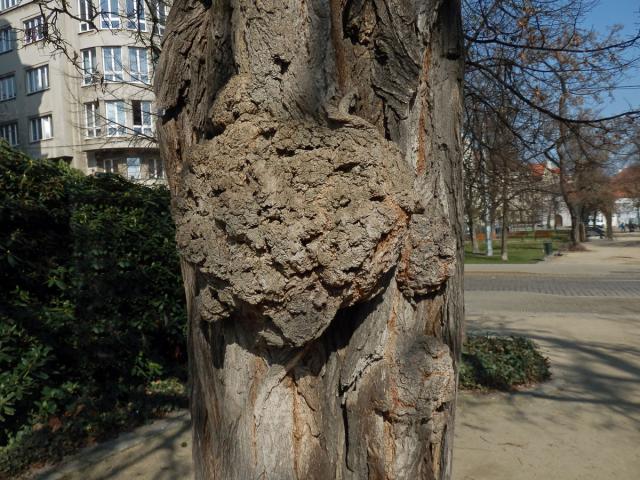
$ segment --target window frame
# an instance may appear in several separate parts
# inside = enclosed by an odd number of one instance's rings
[[[121,28],[120,11],[119,0],[100,0],[100,29],[117,29]],[[115,11],[113,9],[115,5]]]
[[[149,179],[159,180],[165,178],[164,165],[161,158],[157,157],[150,157],[148,164],[148,175]]]
[[[0,54],[7,53],[13,51],[15,47],[14,48],[15,38],[15,34],[14,30],[11,26],[8,26],[0,28]],[[6,50],[1,49],[2,44],[7,46]]]
[[[141,157],[126,157],[127,175],[127,179],[133,181],[142,180],[142,161]],[[134,177],[130,174],[131,168],[137,168],[137,173]],[[137,165],[133,165],[129,164],[134,160],[137,160]]]
[[[97,83],[98,79],[98,73],[97,50],[95,47],[81,49],[82,67],[83,76],[82,83],[83,86],[91,85]],[[91,62],[91,69],[87,69],[86,59],[88,58]],[[88,56],[84,54],[89,54]]]
[[[15,73],[11,73],[0,77],[0,102],[10,101],[16,99],[17,91],[16,93],[16,88]],[[3,82],[11,80],[10,84],[12,85],[12,96],[3,97],[2,92],[5,92],[3,87],[5,83]]]
[[[132,118],[132,129],[134,134],[138,135],[153,136],[152,104],[152,101],[148,100],[131,100]],[[136,104],[139,105],[139,109],[140,122],[136,123]],[[145,111],[143,105],[148,107]],[[146,118],[149,122],[144,122]]]
[[[102,53],[103,75],[105,82],[115,83],[124,82],[124,68],[122,62],[122,46],[102,46]],[[106,52],[109,51],[113,51],[112,60],[112,67],[117,68],[119,63],[120,70],[115,70],[107,69],[107,63]],[[116,51],[119,55],[114,55]],[[115,58],[119,56],[119,61]]]
[[[22,0],[0,0],[0,12],[3,12],[20,5],[21,1]]]
[[[23,41],[24,45],[29,45],[40,41],[45,39],[47,34],[47,24],[45,16],[43,14],[39,14],[23,21],[24,32]],[[32,33],[35,31],[37,35],[33,39]],[[40,22],[35,22],[32,26],[31,23],[37,20]]]
[[[18,121],[6,123],[0,125],[0,138],[6,140],[9,145],[13,147],[17,147],[20,143],[18,125]],[[11,143],[11,135],[5,136],[4,134],[10,127],[14,127],[12,132],[15,137],[15,143]]]
[[[25,79],[26,81],[26,89],[27,95],[34,94],[49,89],[49,68],[47,64],[35,67],[26,69]],[[46,75],[38,75],[37,80],[40,80],[40,87],[33,90],[31,88],[31,74],[42,71],[44,69]]]
[[[148,49],[143,47],[128,47],[129,59],[129,74],[131,82],[149,84],[150,80],[149,61]],[[134,70],[134,66],[132,60],[135,60],[136,70]],[[144,66],[144,71],[139,67]]]
[[[125,0],[126,27],[127,29],[142,32],[147,32],[146,21],[146,13],[144,0]]]
[[[127,117],[126,112],[126,106],[124,100],[106,100],[105,102],[106,137],[121,137],[126,135],[126,121]],[[111,119],[110,115],[112,112],[116,114],[115,119]],[[122,113],[123,118],[121,122],[119,117]]]
[[[36,143],[47,140],[52,139],[54,136],[52,116],[51,114],[47,114],[41,116],[29,118],[29,143]],[[40,134],[39,138],[35,138],[34,134],[35,132],[33,126],[35,125],[34,122],[38,122],[39,126],[37,130]],[[49,136],[45,136],[45,129],[43,123],[44,119],[48,119],[48,124]]]
[[[81,33],[90,31],[94,30],[95,23],[95,19],[99,17],[96,10],[93,0],[78,0],[78,17],[84,20],[80,20],[79,25],[79,30]],[[84,7],[84,13],[83,10],[83,5]]]
[[[165,29],[168,12],[169,8],[163,0],[151,0],[150,5],[153,10],[150,20],[153,24],[154,20],[154,15],[157,22],[153,27],[154,33],[160,35],[158,36],[163,36]]]
[[[102,167],[103,173],[116,174],[118,174],[118,163],[116,159],[112,158],[104,158],[100,161],[102,161]],[[107,165],[109,165],[108,167],[107,169]]]
[[[83,104],[84,108],[84,122],[85,138],[96,138],[101,136],[101,130],[99,107],[99,101],[94,101],[92,102],[88,102]],[[90,116],[92,117],[90,122]]]

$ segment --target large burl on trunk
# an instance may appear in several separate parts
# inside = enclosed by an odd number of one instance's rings
[[[196,475],[200,479],[242,480],[253,479],[449,479],[462,315],[461,168],[460,137],[462,60],[459,0],[177,0],[171,12],[155,84],[162,115],[158,127],[162,152],[167,167],[188,304],[192,418]]]

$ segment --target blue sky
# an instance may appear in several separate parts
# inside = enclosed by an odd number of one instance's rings
[[[640,27],[640,0],[601,0],[598,6],[588,15],[585,27],[592,26],[599,31],[606,32],[611,25],[620,24],[624,26],[623,32],[629,35],[634,34]],[[613,102],[606,99],[607,104],[603,110],[603,114],[612,115],[630,109],[640,109],[640,68],[636,68],[628,74],[622,83],[627,86],[634,86],[634,88],[619,89],[615,93]],[[635,53],[640,54],[640,50]]]

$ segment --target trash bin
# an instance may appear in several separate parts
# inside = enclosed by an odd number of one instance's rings
[[[552,255],[553,251],[553,245],[552,241],[548,241],[548,240],[543,242],[545,256],[549,256]]]

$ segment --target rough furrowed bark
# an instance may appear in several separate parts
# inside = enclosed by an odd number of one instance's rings
[[[188,305],[191,391],[196,478],[203,479],[449,479],[462,313],[462,267],[460,115],[461,109],[461,56],[459,2],[441,0],[314,0],[264,1],[224,0],[202,3],[191,0],[178,0],[171,10],[155,87],[162,114],[159,136],[168,171]]]

